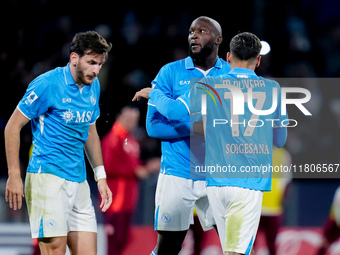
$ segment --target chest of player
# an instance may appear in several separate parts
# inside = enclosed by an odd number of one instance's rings
[[[173,76],[172,85],[171,83],[172,93],[172,98],[175,99],[184,94],[188,91],[190,90],[190,82],[191,78],[199,78],[204,77],[202,73],[201,73],[197,70],[186,70],[186,72],[184,73],[177,73],[177,74]]]
[[[54,103],[51,109],[50,109],[53,116],[58,119],[58,121],[64,124],[81,124],[90,123],[93,117],[95,110],[97,102],[97,97],[94,92],[94,90],[87,86],[79,87],[76,85],[67,85],[59,90],[56,94],[54,99]]]
[[[181,73],[177,73],[177,74],[173,76],[172,89],[173,95],[172,95],[174,100],[175,99],[180,96],[187,92],[194,84],[191,84],[191,82],[196,81],[207,76],[207,75],[211,76],[215,76],[223,74],[223,73],[222,69],[214,68],[211,69],[204,73],[196,68],[192,69],[187,69],[185,72]]]

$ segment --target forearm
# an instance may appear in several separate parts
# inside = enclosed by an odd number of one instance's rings
[[[94,172],[94,177],[97,182],[98,180],[98,185],[101,179],[106,179],[106,174],[104,166],[100,140],[96,130],[95,124],[90,125],[90,126],[88,138],[84,146],[84,149],[87,156],[89,162]]]
[[[106,175],[105,170],[103,164],[103,160],[100,140],[96,128],[96,123],[90,125],[88,136],[88,138],[84,146],[84,149],[90,164],[94,171],[94,177],[97,182],[98,190],[101,196],[102,200],[100,207],[104,213],[110,206],[112,202],[112,194],[107,184],[106,179]]]
[[[185,137],[190,136],[190,125],[189,121],[187,122],[183,122],[173,121],[167,120],[164,116],[160,114],[154,106],[148,105],[148,108],[146,124],[147,131],[149,136],[162,139],[169,139]]]
[[[19,158],[20,140],[20,133],[22,128],[29,120],[20,113],[17,108],[13,113],[7,124],[5,128],[5,146],[9,177],[14,176],[20,176],[20,162]]]
[[[103,160],[101,146],[100,140],[98,135],[97,132],[89,132],[88,138],[84,146],[84,149],[89,162],[92,168],[103,165]],[[91,126],[92,126],[91,124],[90,128],[91,130]]]
[[[7,125],[5,129],[5,144],[6,154],[8,169],[8,173],[9,177],[16,176],[20,176],[20,167],[19,158],[20,138],[20,129],[16,128],[11,125]]]
[[[157,110],[164,116],[170,120],[179,120],[189,115],[188,106],[186,106],[184,102],[178,99],[177,100],[169,98],[170,97],[165,96],[163,92],[157,89],[153,89],[149,94],[150,97]]]
[[[6,202],[9,202],[9,207],[15,210],[20,209],[22,205],[22,197],[24,197],[23,188],[23,183],[21,177],[19,158],[20,136],[20,132],[22,128],[29,120],[17,109],[15,109],[5,128],[5,143],[6,155],[8,166],[8,178],[6,186],[5,197]]]

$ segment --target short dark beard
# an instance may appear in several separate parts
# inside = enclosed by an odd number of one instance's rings
[[[80,63],[81,62],[79,62],[76,67],[76,73],[78,80],[79,81],[83,84],[87,86],[92,85],[90,84],[89,84],[86,82],[84,77],[85,77],[84,73],[82,69],[82,67]]]
[[[210,56],[214,49],[214,45],[213,41],[209,41],[208,43],[201,48],[201,51],[196,53],[192,52],[190,44],[189,47],[189,55],[193,60],[194,64],[200,66],[204,66],[204,64],[207,58]]]

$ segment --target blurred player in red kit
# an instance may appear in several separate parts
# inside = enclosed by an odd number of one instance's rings
[[[137,108],[126,106],[121,111],[118,116],[110,131],[106,134],[102,140],[102,150],[104,163],[107,173],[107,182],[113,193],[113,201],[111,206],[105,214],[106,224],[106,228],[108,236],[108,255],[118,255],[123,253],[128,237],[132,219],[138,197],[139,179],[144,179],[152,172],[160,170],[160,162],[159,158],[150,159],[145,165],[140,159],[140,145],[132,133],[138,125],[140,114]]]

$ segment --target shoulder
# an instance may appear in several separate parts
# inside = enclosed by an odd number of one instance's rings
[[[230,64],[225,60],[220,57],[219,58],[218,56],[219,60],[223,66],[230,66]]]
[[[218,58],[221,64],[221,68],[227,71],[228,72],[231,70],[230,65],[231,64],[221,58],[220,57]]]
[[[58,68],[48,71],[42,74],[41,74],[34,79],[31,83],[41,83],[48,84],[52,83],[62,75],[62,68],[59,68],[58,66]]]
[[[264,80],[267,85],[268,83],[271,87],[275,87],[280,88],[280,87],[279,83],[274,80],[266,78],[260,77],[259,78]]]
[[[45,92],[49,91],[51,87],[56,87],[51,85],[55,84],[60,78],[60,72],[59,68],[57,68],[50,71],[44,73],[38,76],[28,85],[28,89],[34,89],[34,91],[38,91],[42,92],[45,91]]]
[[[187,59],[182,59],[180,60],[175,61],[165,64],[161,69],[161,70],[166,71],[171,71],[175,69],[181,68],[181,67],[185,68],[186,60]]]
[[[53,79],[61,77],[63,77],[64,73],[63,74],[64,68],[60,67],[58,67],[54,69],[46,72],[37,77],[37,78],[40,77],[44,79]]]
[[[100,82],[98,78],[99,77],[96,77],[91,85],[91,87],[95,89],[96,90],[100,90]]]
[[[171,62],[163,66],[160,70],[155,78],[152,82],[153,87],[157,84],[158,88],[163,87],[167,87],[172,86],[174,81],[178,75],[182,76],[187,73],[185,73],[186,67],[185,68],[186,63],[186,59],[182,59],[180,60]]]
[[[91,85],[91,89],[96,97],[98,98],[100,97],[100,93],[101,89],[99,79],[96,77]]]
[[[219,78],[226,79],[231,78],[235,78],[228,74],[223,74],[218,77]]]

